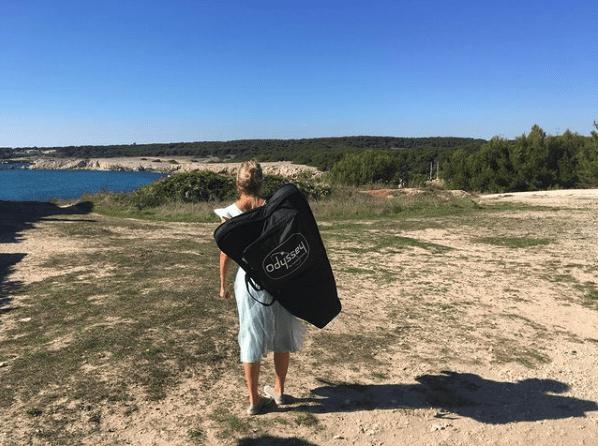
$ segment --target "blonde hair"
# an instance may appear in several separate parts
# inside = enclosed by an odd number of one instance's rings
[[[237,181],[241,188],[251,195],[257,196],[262,188],[263,184],[263,178],[262,169],[259,163],[255,160],[251,160],[242,163],[237,172]]]

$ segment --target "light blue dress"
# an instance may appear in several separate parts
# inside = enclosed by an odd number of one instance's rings
[[[271,351],[280,353],[289,352],[295,352],[302,346],[306,333],[306,327],[276,300],[270,307],[258,302],[270,303],[273,298],[266,290],[258,291],[247,285],[245,277],[245,271],[239,266],[235,281],[235,296],[239,316],[240,328],[238,337],[241,353],[241,362],[248,363],[257,363]],[[216,209],[215,213],[222,218],[229,219],[242,213],[235,203],[223,209]]]

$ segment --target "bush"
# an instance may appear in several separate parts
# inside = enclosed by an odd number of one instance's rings
[[[396,167],[395,161],[388,152],[379,150],[370,150],[348,153],[329,170],[329,178],[333,181],[342,184],[355,186],[359,186],[377,183],[389,183],[395,175]]]
[[[318,200],[322,198],[330,196],[332,192],[332,187],[323,184],[319,184],[309,181],[301,181],[299,180],[291,181],[281,176],[271,175],[273,176],[265,176],[264,183],[263,195],[266,196],[270,195],[283,185],[289,183],[293,184],[310,200]]]
[[[140,209],[148,207],[155,207],[171,202],[195,203],[209,201],[231,201],[235,199],[237,193],[234,179],[208,171],[197,171],[199,172],[182,173],[176,174],[140,188],[129,196],[131,203]]]
[[[442,174],[449,187],[460,189],[494,193],[545,190],[559,188],[572,188],[592,184],[598,177],[598,134],[588,138],[568,131],[558,136],[548,136],[539,126],[534,125],[528,135],[525,134],[513,141],[499,138],[495,138],[481,145],[478,150],[470,153],[462,149],[454,150],[443,167]]]
[[[198,171],[187,173],[179,173],[142,187],[138,189],[129,195],[124,197],[124,202],[140,209],[155,207],[174,202],[187,203],[194,203],[216,201],[232,202],[238,198],[235,178],[208,171]],[[295,181],[294,184],[305,194],[308,199],[314,200],[331,195],[331,187],[310,182]],[[265,176],[263,194],[267,196],[273,193],[280,187],[290,181],[280,176]]]

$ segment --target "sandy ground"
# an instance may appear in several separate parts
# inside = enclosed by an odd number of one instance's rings
[[[410,445],[414,446],[501,445],[597,445],[598,437],[598,311],[583,305],[582,295],[555,278],[567,275],[581,284],[598,284],[598,189],[480,196],[482,203],[513,201],[559,207],[550,211],[530,209],[516,214],[498,213],[495,221],[508,220],[513,225],[462,229],[435,227],[402,230],[399,235],[452,249],[441,256],[424,249],[382,253],[366,259],[331,241],[330,254],[344,310],[325,330],[352,349],[351,340],[363,333],[395,334],[395,342],[371,346],[371,371],[341,361],[333,371],[318,363],[318,330],[310,328],[310,341],[293,359],[287,389],[293,405],[262,416],[263,422],[276,426],[270,438],[218,440],[207,416],[217,404],[209,399],[191,402],[187,396],[198,389],[193,377],[183,382],[163,402],[146,402],[126,422],[117,412],[104,418],[105,431],[93,435],[86,444],[177,445],[194,444],[185,436],[190,426],[202,425],[206,435],[202,444],[325,445]],[[51,238],[51,226],[59,223],[41,221],[33,227],[24,229],[20,243],[0,244],[1,253],[27,252],[27,257],[16,266],[9,280],[29,282],[53,273],[35,268],[47,256],[83,248],[73,241]],[[230,410],[244,417],[245,397],[240,370],[225,371],[221,380],[221,395],[233,402]],[[545,246],[514,250],[476,242],[477,237],[522,236],[549,238],[556,241]],[[212,226],[173,224],[172,232],[180,236],[211,236]],[[531,364],[496,359],[512,346],[524,357],[537,350],[539,359]],[[0,413],[0,444],[9,437],[17,421]],[[294,411],[307,411],[317,417],[317,427],[295,423]],[[387,271],[388,280],[376,273],[355,274],[356,269]],[[272,375],[270,361],[266,361],[263,373]],[[311,391],[308,408],[301,403]],[[534,221],[542,231],[534,233]]]
[[[598,189],[571,189],[569,190],[562,190],[512,193],[483,195],[480,197],[484,201],[500,201],[526,203],[537,205],[567,207],[595,207],[598,199]]]

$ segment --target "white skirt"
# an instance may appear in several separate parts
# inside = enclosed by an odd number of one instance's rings
[[[246,272],[239,267],[235,281],[235,296],[239,315],[240,327],[238,338],[241,354],[241,362],[248,363],[257,363],[271,351],[276,353],[295,352],[302,346],[306,333],[306,327],[277,301],[269,307],[258,302],[269,304],[272,300],[272,296],[266,291],[257,291],[246,284]]]

